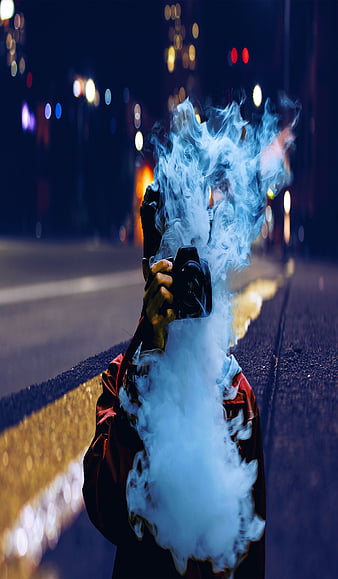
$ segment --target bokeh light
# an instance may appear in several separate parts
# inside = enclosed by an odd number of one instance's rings
[[[179,98],[180,102],[183,102],[185,100],[186,96],[186,92],[184,87],[181,87],[179,90]]]
[[[192,34],[194,39],[197,39],[199,36],[199,26],[196,21],[195,23],[194,21],[192,28]]]
[[[135,147],[137,151],[141,151],[143,147],[143,135],[141,131],[137,131],[137,132],[135,135]]]
[[[175,64],[176,54],[174,46],[170,46],[168,50],[167,61],[168,72],[173,72],[175,67]]]
[[[75,79],[73,83],[73,95],[77,98],[79,98],[81,96],[82,92],[82,87],[81,83],[79,79]]]
[[[20,27],[21,23],[20,14],[16,13],[14,19],[14,26],[15,30],[18,30]]]
[[[238,52],[236,48],[234,46],[231,50],[230,55],[230,60],[232,64],[236,64],[238,60]]]
[[[105,92],[105,101],[106,105],[110,105],[111,103],[111,91],[108,87]]]
[[[55,117],[58,119],[60,119],[62,115],[62,107],[61,103],[58,102],[55,107]]]
[[[259,84],[256,84],[253,90],[253,94],[252,95],[253,101],[256,107],[260,107],[260,106],[262,102],[262,92],[261,88]]]
[[[195,47],[192,43],[189,47],[189,58],[191,62],[194,62],[196,57],[196,52]]]
[[[24,131],[28,131],[32,132],[34,131],[36,126],[36,122],[34,114],[30,111],[27,103],[23,102],[21,110],[21,120],[22,130]]]
[[[286,214],[289,214],[291,209],[291,198],[290,191],[288,190],[286,190],[284,194],[284,210]]]
[[[22,57],[21,56],[19,63],[19,70],[20,74],[23,74],[25,72],[26,62],[25,64],[25,59]]]
[[[267,222],[271,222],[272,218],[272,210],[270,205],[267,205],[265,211],[265,217]]]
[[[31,72],[28,72],[27,75],[26,80],[26,84],[27,88],[31,89],[33,82],[33,77]]]
[[[16,76],[18,67],[17,68],[17,64],[15,60],[13,60],[11,64],[11,76],[14,77]]]
[[[45,116],[45,117],[48,121],[51,117],[51,115],[52,111],[51,106],[49,102],[47,102],[45,106],[44,112]]]
[[[250,57],[248,48],[244,47],[242,51],[242,60],[244,64],[246,64],[250,61],[249,60]]]
[[[86,98],[89,103],[93,103],[95,99],[96,88],[93,79],[89,78],[86,83],[85,88],[85,92]]]
[[[11,19],[14,14],[15,9],[14,2],[13,0],[1,0],[0,7],[0,19],[3,20],[7,20]]]
[[[135,104],[134,109],[134,125],[136,129],[140,128],[141,124],[141,107],[139,104]]]
[[[22,122],[22,129],[25,130],[23,131],[28,130],[30,118],[30,114],[28,106],[26,102],[24,102],[22,106],[21,118]]]

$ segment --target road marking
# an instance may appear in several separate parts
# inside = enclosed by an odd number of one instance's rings
[[[44,299],[54,298],[82,293],[93,292],[110,289],[115,289],[142,283],[142,275],[139,267],[138,269],[95,276],[90,276],[78,278],[18,286],[0,289],[0,305],[4,305]]]
[[[101,391],[100,376],[96,376],[20,422],[17,426],[8,429],[0,435],[0,487],[6,490],[8,495],[2,502],[0,513],[0,576],[18,579],[26,579],[31,576],[39,564],[45,550],[55,546],[62,532],[82,510],[83,504],[80,492],[83,480],[82,462],[84,453],[92,440],[95,428],[95,403]],[[252,320],[258,317],[264,300],[273,298],[282,281],[260,279],[253,282],[233,297],[234,308],[233,331],[236,340],[241,339],[245,334]],[[136,272],[123,272],[132,274],[130,279],[137,279]],[[117,277],[114,283],[122,283],[122,277]]]
[[[283,282],[283,278],[281,277],[276,279],[258,279],[250,283],[239,293],[234,296],[232,301],[233,319],[233,333],[232,346],[239,340],[243,338],[247,331],[251,322],[259,316],[264,301],[273,297]]]
[[[95,431],[95,403],[101,391],[101,379],[97,376],[21,421],[17,426],[8,429],[0,435],[0,488],[6,491],[6,496],[2,493],[2,502],[0,512],[0,577],[12,577],[16,579],[27,579],[39,563],[45,549],[54,546],[63,530],[83,508],[81,493],[83,477],[82,470],[82,459],[84,451],[88,448]],[[62,494],[59,482],[63,483]]]

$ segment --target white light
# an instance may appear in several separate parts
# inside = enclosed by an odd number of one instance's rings
[[[261,105],[262,101],[262,91],[260,85],[257,84],[254,88],[253,91],[253,96],[252,94],[253,101],[256,107],[258,107]]]
[[[12,0],[2,0],[0,4],[0,19],[2,20],[6,20],[11,19],[13,15],[15,10],[14,1]]]
[[[141,151],[143,147],[143,135],[141,131],[137,131],[137,132],[135,136],[135,146],[137,150],[137,151]]]
[[[139,104],[135,104],[134,109],[134,124],[136,129],[139,129],[141,125],[141,107]]]
[[[23,130],[27,130],[29,126],[30,120],[30,114],[28,106],[26,102],[24,102],[22,106],[22,115],[21,113],[22,120],[22,128]]]
[[[289,214],[291,209],[291,196],[289,190],[286,190],[284,194],[284,210],[286,214]]]
[[[51,115],[52,111],[50,103],[47,102],[45,106],[45,112],[44,110],[45,117],[48,121],[51,117]]]
[[[73,83],[73,94],[76,98],[80,97],[81,93],[82,93],[82,89],[80,81],[77,78]]]
[[[85,92],[86,97],[88,102],[91,103],[93,103],[95,99],[95,96],[96,90],[94,81],[92,79],[88,79],[86,83]]]
[[[272,210],[270,205],[267,205],[265,211],[266,222],[267,221],[269,224],[272,220]]]
[[[17,64],[15,60],[13,60],[11,64],[11,76],[14,77],[16,76],[17,72]]]

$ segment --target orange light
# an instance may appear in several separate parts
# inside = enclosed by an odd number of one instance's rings
[[[143,246],[143,235],[140,216],[140,206],[143,200],[144,195],[147,187],[153,182],[154,177],[152,168],[146,164],[144,165],[136,166],[135,171],[134,204],[133,202],[134,222],[134,244],[137,246]]]
[[[211,209],[213,208],[214,204],[213,191],[211,185],[209,188],[209,203],[208,208]]]

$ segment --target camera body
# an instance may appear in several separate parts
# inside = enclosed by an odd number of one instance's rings
[[[176,255],[171,273],[173,280],[171,291],[172,291],[174,298],[173,308],[177,319],[206,317],[211,313],[212,307],[212,289],[210,272],[207,261],[199,257],[196,246],[187,245],[179,248]]]

